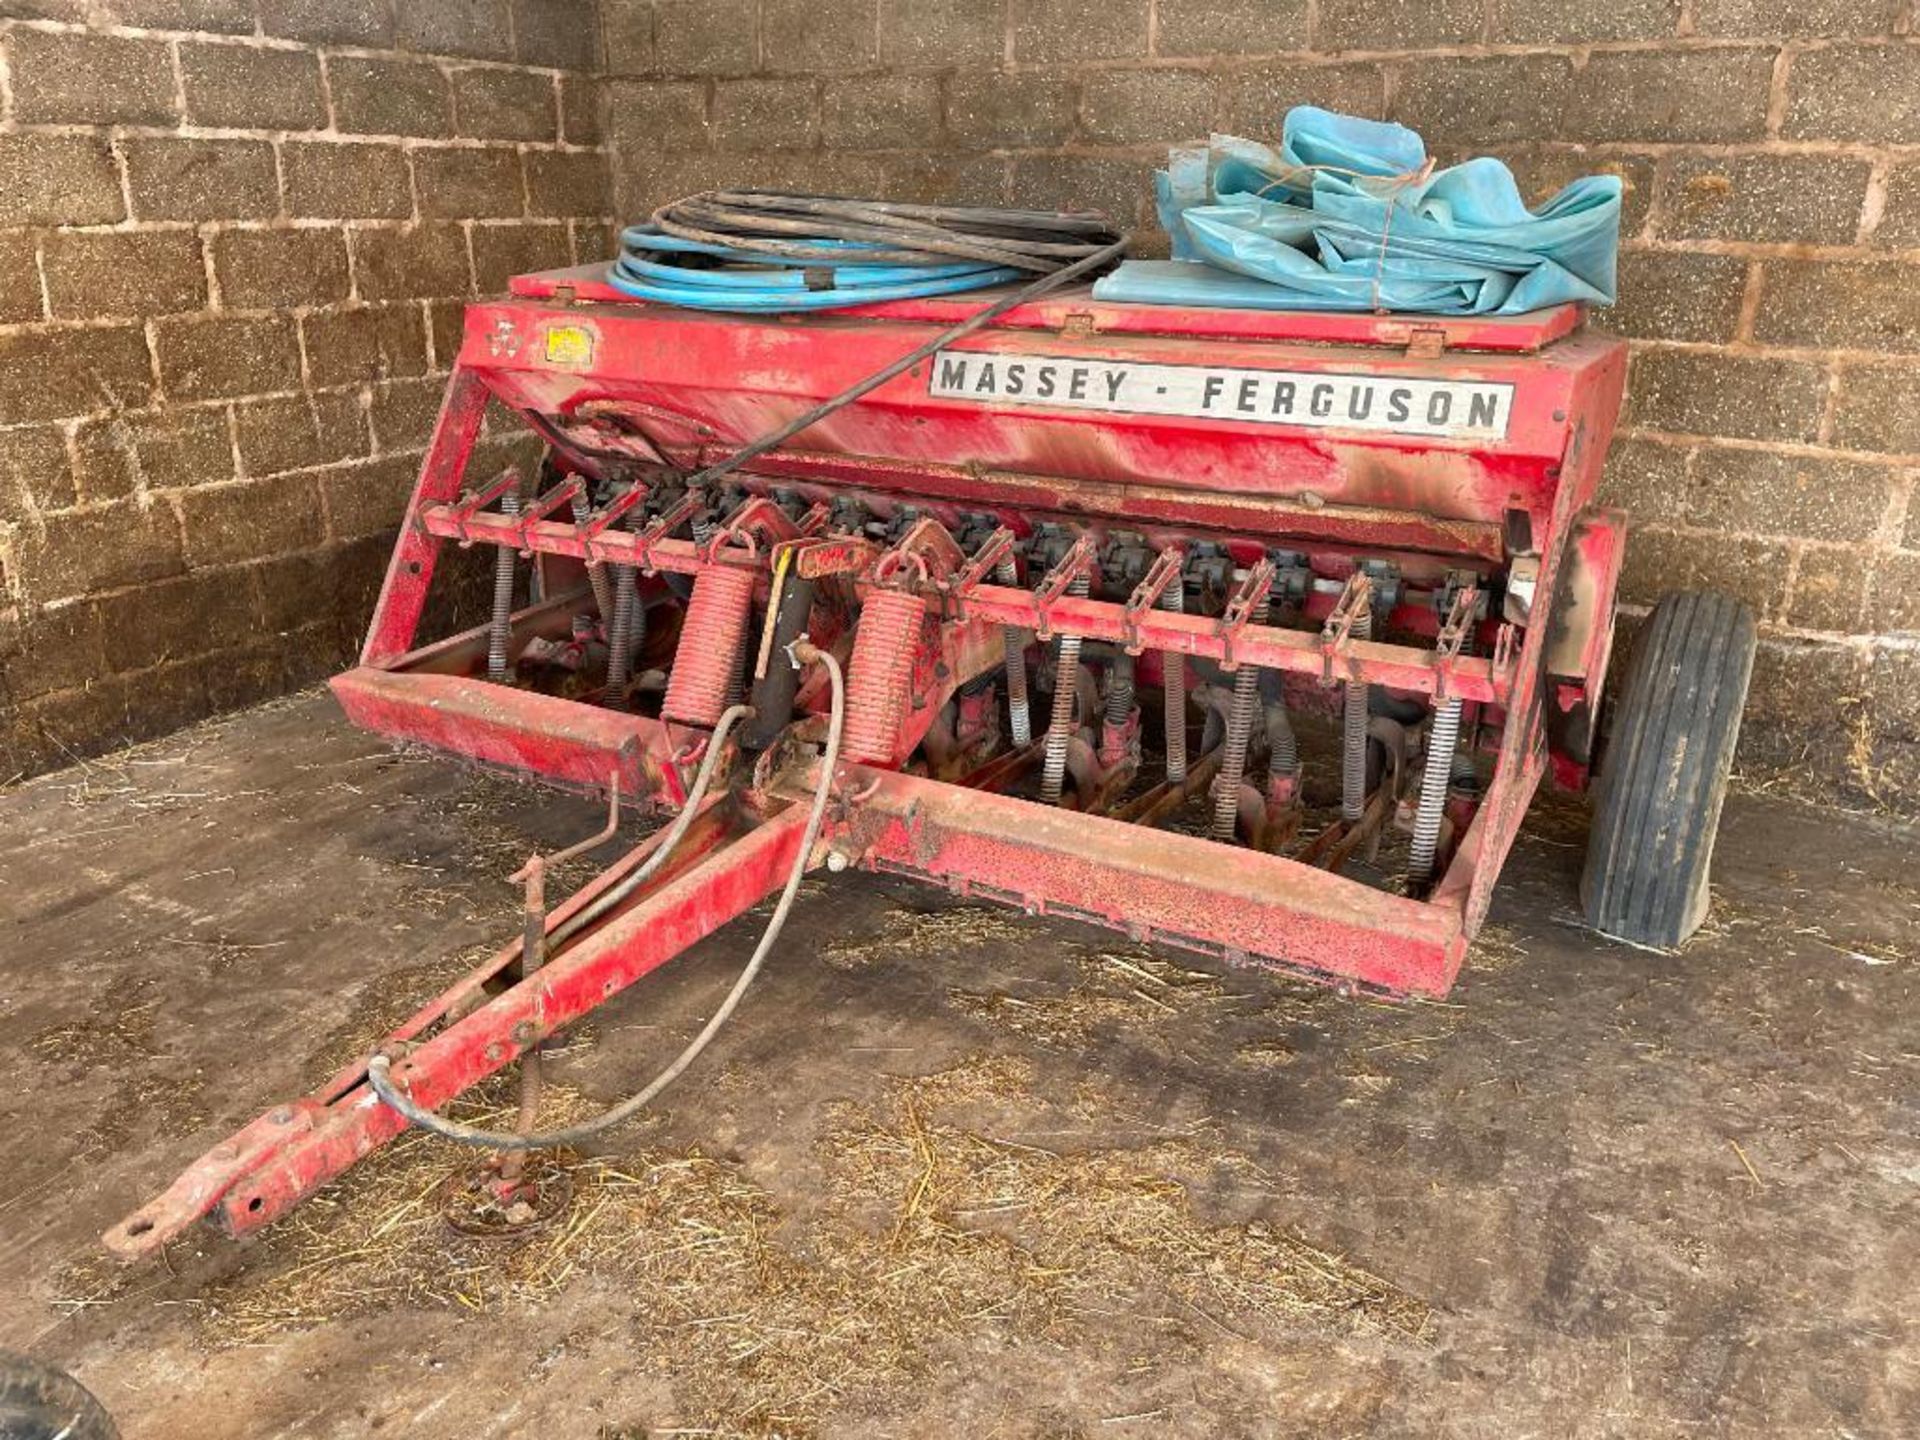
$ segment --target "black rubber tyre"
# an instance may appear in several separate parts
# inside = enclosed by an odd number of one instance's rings
[[[1656,607],[1640,636],[1620,696],[1599,781],[1581,893],[1588,923],[1603,934],[1635,944],[1665,948],[1679,945],[1699,927],[1707,912],[1711,856],[1754,660],[1756,623],[1748,607],[1715,592],[1666,595]]]
[[[119,1440],[119,1433],[106,1411],[84,1387],[63,1372],[11,1351],[0,1350],[0,1440]]]

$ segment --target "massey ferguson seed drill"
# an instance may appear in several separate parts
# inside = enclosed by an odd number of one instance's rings
[[[579,1139],[633,1113],[679,1071],[740,1001],[810,867],[907,875],[957,894],[1382,996],[1443,996],[1463,962],[1537,785],[1586,786],[1613,637],[1626,521],[1594,498],[1623,389],[1627,353],[1570,305],[1503,319],[1195,309],[1096,302],[1080,278],[1114,254],[1080,236],[1079,259],[1034,283],[800,313],[741,314],[637,301],[599,265],[517,278],[509,297],[469,307],[462,347],[359,663],[332,687],[356,725],[459,757],[673,817],[577,894],[549,908],[541,856],[526,868],[526,931],[308,1096],[263,1113],[106,1236],[120,1255],[151,1253],[204,1215],[235,1236],[268,1224],[412,1124],[502,1150],[501,1185],[520,1184],[520,1151]],[[1584,894],[1595,927],[1642,945],[1677,944],[1703,916],[1708,860],[1754,646],[1750,616],[1719,596],[1664,600],[1644,627],[1605,753]],[[781,901],[753,959],[699,1040],[648,1090],[585,1126],[533,1134],[541,1042],[777,892]],[[427,644],[418,632],[430,585],[451,547],[483,547],[500,582],[492,623]],[[484,1077],[519,1061],[527,1091],[521,1133],[478,1132],[434,1113]],[[538,475],[474,473],[468,465],[492,401],[508,407],[550,447]]]

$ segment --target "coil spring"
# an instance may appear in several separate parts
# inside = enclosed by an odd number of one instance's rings
[[[1269,772],[1272,777],[1292,776],[1299,768],[1298,744],[1284,698],[1266,706],[1266,726],[1269,748]]]
[[[1107,691],[1105,699],[1104,719],[1107,725],[1115,727],[1126,726],[1133,711],[1136,692],[1133,664],[1130,656],[1117,655],[1109,666]]]
[[[611,583],[618,587],[613,601],[615,621],[609,628],[609,706],[625,709],[627,688],[634,675],[633,660],[645,645],[647,633],[646,607],[636,587],[637,572],[634,566],[612,566]]]
[[[1345,687],[1344,700],[1342,789],[1342,818],[1349,823],[1357,822],[1363,817],[1366,801],[1366,766],[1369,714],[1369,685],[1364,681],[1348,681]],[[1354,616],[1350,634],[1353,639],[1364,641],[1372,635],[1372,616],[1370,607],[1363,607]]]
[[[1214,810],[1211,829],[1212,839],[1230,842],[1235,838],[1241,786],[1245,775],[1247,756],[1258,696],[1259,669],[1251,664],[1242,664],[1235,672],[1232,702],[1227,720],[1222,763],[1214,784]],[[1261,595],[1251,607],[1248,624],[1263,625],[1268,617],[1269,605],[1267,597]]]
[[[610,626],[612,622],[613,593],[607,577],[605,564],[601,562],[589,562],[586,567],[588,579],[603,626]],[[575,526],[584,528],[591,519],[592,509],[584,493],[575,493],[571,503]]]
[[[1025,654],[1028,641],[1027,632],[1018,626],[1003,626],[1003,641],[1005,656],[1005,680],[1009,707],[1011,740],[1015,749],[1023,749],[1031,744],[1032,736]],[[1009,555],[996,564],[995,579],[997,584],[1007,587],[1017,587],[1018,577],[1015,561]]]
[[[1437,853],[1437,845],[1452,765],[1460,730],[1462,706],[1458,698],[1450,698],[1436,705],[1430,728],[1409,859],[1409,874],[1417,881],[1430,880]]]
[[[488,647],[488,676],[491,682],[505,684],[509,679],[508,654],[517,553],[511,544],[502,544],[497,548]],[[519,496],[510,491],[501,496],[500,512],[509,519],[516,519],[520,512]]]
[[[691,533],[695,543],[703,550],[709,544],[718,528],[711,516],[711,512],[703,510],[690,520]],[[729,684],[726,699],[727,706],[738,705],[744,701],[746,689],[745,672],[747,657],[743,647],[739,665]]]
[[[635,648],[634,626],[637,604],[634,566],[616,564],[610,567],[609,583],[612,590],[612,613],[607,626],[609,653],[605,703],[610,709],[625,709],[626,691],[631,677],[631,663]],[[630,518],[623,524],[623,529],[630,525]]]
[[[727,697],[741,670],[740,656],[750,620],[755,581],[752,572],[731,567],[707,567],[695,580],[662,707],[662,716],[674,722],[711,728],[727,707]]]
[[[887,590],[871,593],[863,603],[851,658],[846,703],[844,751],[850,760],[892,765],[895,753],[910,697],[914,659],[927,607],[926,599],[917,593]]]
[[[1063,791],[1077,690],[1082,636],[1062,634],[1059,638],[1050,723],[1046,738],[1041,797],[1044,803],[1059,804]],[[1087,596],[1090,589],[1089,577],[1081,573],[1070,582],[1068,593],[1078,599]]]
[[[1187,740],[1186,727],[1187,695],[1184,657],[1176,651],[1163,651],[1163,673],[1166,780],[1174,784],[1184,783],[1187,772]],[[1184,586],[1180,576],[1176,574],[1158,601],[1160,608],[1170,613],[1181,613],[1184,608]]]

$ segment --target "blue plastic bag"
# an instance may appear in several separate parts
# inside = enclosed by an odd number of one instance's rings
[[[1206,149],[1177,149],[1155,181],[1160,218],[1172,241],[1172,262],[1129,261],[1094,285],[1096,298],[1133,302],[1253,308],[1415,312],[1441,314],[1515,314],[1571,300],[1604,306],[1614,301],[1622,186],[1615,176],[1576,179],[1537,211],[1529,211],[1506,164],[1485,157],[1433,172],[1420,137],[1407,128],[1302,106],[1287,113],[1280,151],[1238,137],[1214,136]]]

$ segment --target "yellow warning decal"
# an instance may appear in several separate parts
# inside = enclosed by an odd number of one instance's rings
[[[578,326],[554,326],[547,330],[545,338],[545,358],[549,364],[570,368],[583,368],[591,363],[594,351],[594,338],[588,330]]]

